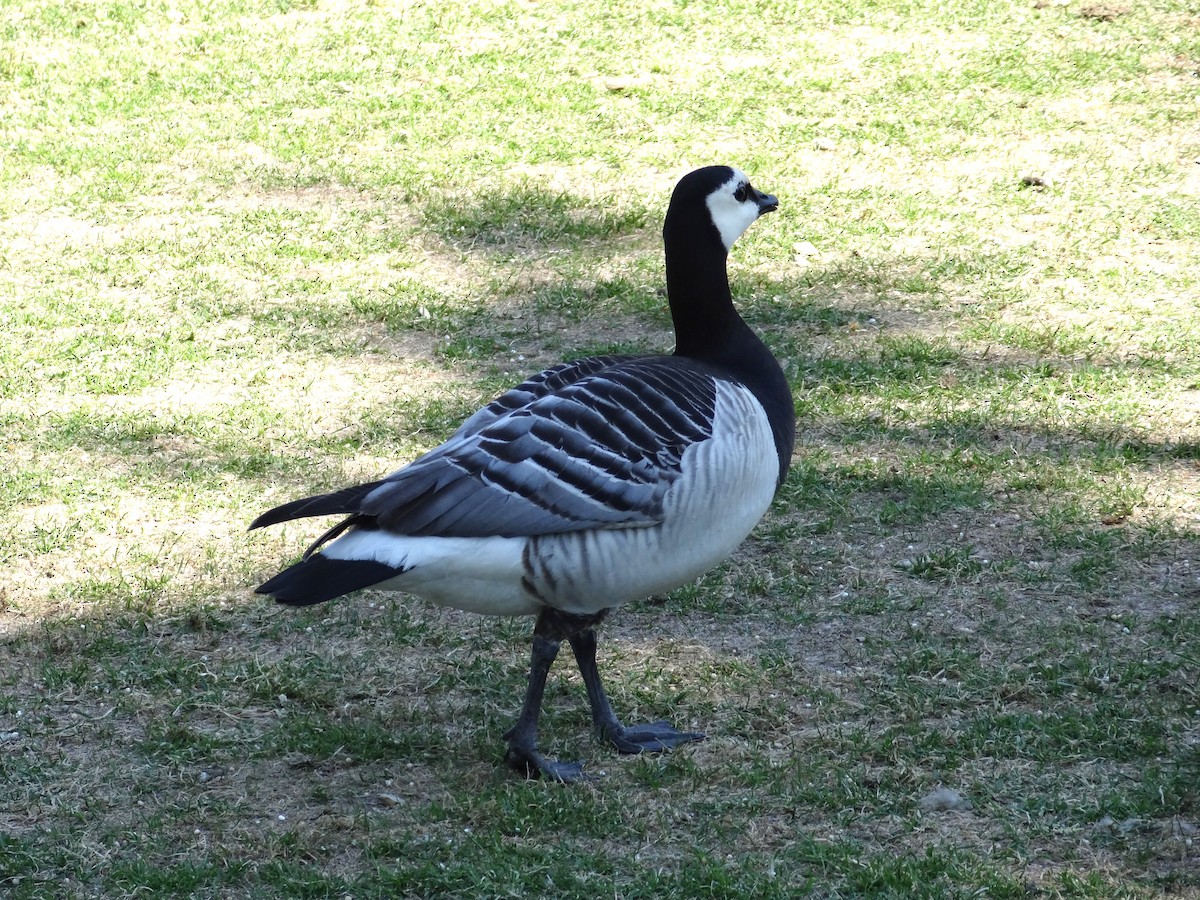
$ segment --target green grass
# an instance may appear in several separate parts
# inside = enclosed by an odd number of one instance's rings
[[[472,3],[13,0],[0,9],[0,520],[0,894],[15,897],[1015,897],[1082,898],[1200,897],[1200,691],[1200,237],[1196,11],[1175,0],[1140,6],[974,2]],[[675,177],[709,161],[738,164],[783,203],[736,246],[730,265],[737,304],[778,353],[794,386],[801,438],[791,472],[767,518],[734,557],[690,586],[628,607],[605,625],[601,664],[620,713],[707,731],[709,740],[663,757],[621,758],[593,742],[580,679],[564,659],[547,685],[544,746],[604,777],[572,788],[517,781],[499,759],[528,670],[528,622],[482,620],[375,593],[302,612],[271,609],[249,591],[317,534],[304,524],[248,536],[245,525],[272,503],[386,473],[442,440],[483,401],[541,367],[582,354],[670,349],[658,230]],[[970,811],[926,812],[919,801],[940,784],[961,792]]]

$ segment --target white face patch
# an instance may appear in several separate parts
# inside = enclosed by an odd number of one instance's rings
[[[711,217],[719,232],[727,252],[733,244],[759,216],[761,211],[754,197],[745,189],[749,184],[749,178],[739,170],[733,169],[732,177],[708,196],[706,201]],[[736,198],[740,194],[743,199]]]

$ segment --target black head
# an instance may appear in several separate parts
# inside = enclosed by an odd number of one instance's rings
[[[673,220],[686,219],[694,221],[701,215],[706,214],[726,251],[730,249],[735,241],[762,214],[776,210],[779,204],[775,196],[761,193],[752,186],[747,176],[739,170],[728,166],[708,166],[690,172],[677,183],[669,205],[664,231],[671,229]]]

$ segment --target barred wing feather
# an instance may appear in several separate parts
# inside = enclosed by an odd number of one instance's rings
[[[306,516],[337,513],[353,517],[319,539],[310,552],[350,527],[381,528],[403,535],[456,537],[531,536],[603,528],[647,527],[662,522],[664,497],[681,475],[683,454],[689,446],[712,436],[717,384],[703,365],[672,357],[595,357],[544,372],[485,407],[491,419],[473,417],[451,439],[383,480],[321,496],[294,501],[262,514],[252,528]],[[529,396],[518,406],[521,391]]]
[[[628,361],[576,380],[439,447],[385,479],[363,498],[358,511],[382,527],[402,534],[456,537],[527,536],[601,528],[649,526],[661,522],[663,497],[679,476],[685,448],[710,436],[715,405],[715,381],[697,365],[664,367],[654,358]]]
[[[466,420],[455,433],[452,439],[477,432],[487,425],[508,414],[529,404],[535,400],[554,393],[582,378],[593,375],[618,363],[629,361],[638,358],[630,356],[609,355],[589,357],[562,363],[540,372],[502,394],[480,409]]]

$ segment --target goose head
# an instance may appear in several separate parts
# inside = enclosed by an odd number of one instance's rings
[[[686,219],[694,222],[702,207],[726,254],[738,238],[763,214],[776,210],[780,204],[774,195],[763,193],[754,188],[743,171],[729,166],[708,166],[690,172],[679,181],[672,195],[664,228],[664,237],[669,237],[674,222]]]

